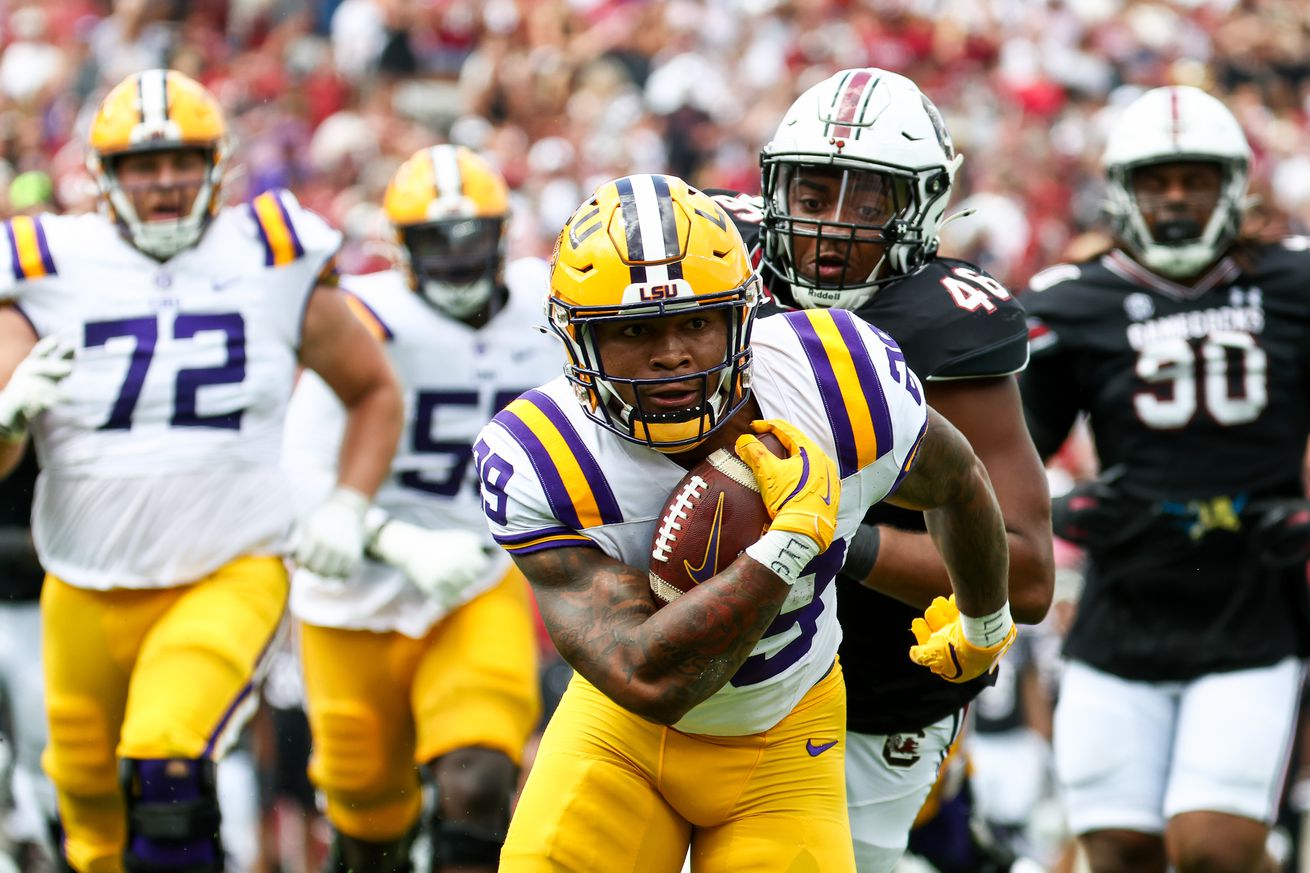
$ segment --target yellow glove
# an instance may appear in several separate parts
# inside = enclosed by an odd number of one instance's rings
[[[1012,623],[1002,642],[989,647],[978,647],[969,642],[964,635],[960,615],[953,594],[950,598],[936,597],[922,616],[913,620],[911,629],[918,643],[909,650],[910,660],[928,668],[949,682],[964,683],[995,669],[1000,659],[1015,641],[1018,632]]]
[[[769,530],[788,531],[806,536],[818,543],[820,553],[828,548],[834,536],[842,482],[836,466],[823,449],[790,423],[777,419],[751,422],[755,433],[772,433],[789,453],[787,458],[779,458],[750,433],[739,436],[735,446],[738,456],[750,467],[758,482],[764,502],[773,520]]]

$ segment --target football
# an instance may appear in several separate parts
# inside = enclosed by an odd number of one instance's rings
[[[767,530],[771,521],[752,471],[741,459],[728,449],[719,449],[695,466],[675,487],[663,509],[652,541],[649,579],[657,604],[668,603],[729,565]],[[773,434],[764,434],[759,437],[769,450],[780,456],[786,455],[783,446]]]

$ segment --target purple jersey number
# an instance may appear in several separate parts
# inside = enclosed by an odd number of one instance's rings
[[[829,549],[814,558],[803,571],[803,575],[814,574],[814,592],[810,602],[797,609],[778,615],[762,636],[761,640],[798,628],[800,634],[772,655],[753,655],[746,660],[729,681],[735,687],[754,685],[775,677],[803,659],[809,653],[817,630],[818,620],[825,607],[821,596],[834,579],[844,562],[846,547],[845,540],[836,540]]]
[[[174,322],[173,339],[190,339],[200,333],[216,331],[224,333],[227,359],[224,364],[213,367],[179,369],[176,377],[173,414],[170,420],[171,426],[239,429],[243,409],[208,415],[196,415],[197,393],[201,387],[222,384],[238,384],[246,378],[246,363],[244,321],[239,313],[178,315]],[[159,333],[158,320],[152,316],[87,323],[84,327],[84,346],[88,348],[104,346],[109,340],[129,336],[136,341],[123,382],[106,421],[99,430],[129,430],[156,349]]]
[[[448,455],[451,459],[447,474],[441,479],[425,478],[422,470],[408,470],[399,473],[399,481],[405,487],[447,497],[456,495],[464,483],[470,461],[473,457],[473,447],[466,441],[437,439],[439,410],[445,407],[479,407],[480,395],[476,390],[450,391],[420,391],[415,394],[415,410],[410,443],[411,452],[416,455]],[[493,397],[491,410],[480,418],[479,427],[520,394],[522,390],[498,391]]]
[[[507,493],[505,488],[514,471],[512,465],[499,455],[491,451],[485,440],[481,440],[472,448],[480,481],[485,515],[497,524],[507,525]]]
[[[190,338],[201,332],[218,331],[224,333],[227,359],[223,365],[204,368],[184,368],[179,370],[176,379],[174,413],[170,423],[176,427],[207,427],[239,430],[243,411],[239,409],[207,415],[198,415],[196,411],[198,390],[202,387],[225,384],[240,384],[246,377],[246,356],[243,318],[237,313],[178,315],[174,324],[174,338],[179,339]]]

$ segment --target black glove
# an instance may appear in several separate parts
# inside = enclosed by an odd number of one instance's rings
[[[1243,514],[1248,519],[1254,542],[1261,558],[1268,566],[1287,567],[1306,564],[1310,559],[1310,500],[1294,498],[1253,501]]]
[[[1140,504],[1127,500],[1112,480],[1105,477],[1079,484],[1064,494],[1052,499],[1051,516],[1054,535],[1082,548],[1089,549],[1103,546],[1122,534],[1128,521],[1141,510]]]

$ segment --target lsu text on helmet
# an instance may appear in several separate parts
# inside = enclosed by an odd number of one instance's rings
[[[804,308],[836,307],[852,309],[862,304],[881,285],[916,271],[935,254],[954,176],[961,163],[939,111],[910,79],[874,67],[844,70],[804,92],[789,109],[772,140],[761,151],[764,216],[761,234],[765,266],[790,285],[795,304]]]
[[[686,451],[703,441],[749,399],[750,332],[761,288],[738,230],[726,213],[709,197],[678,178],[664,175],[634,175],[604,183],[569,219],[559,237],[552,258],[547,313],[549,327],[564,340],[570,359],[564,371],[588,417],[623,438],[669,454]],[[607,372],[596,343],[597,325],[719,310],[727,312],[727,339],[721,360],[708,369],[656,378],[627,378]],[[645,408],[641,392],[660,385],[698,381],[700,399],[685,409],[665,413]],[[633,403],[625,401],[616,386],[630,386]]]
[[[98,107],[88,133],[87,169],[99,188],[102,210],[116,222],[134,247],[157,259],[165,260],[196,243],[220,207],[222,181],[231,150],[228,127],[218,103],[205,87],[177,70],[153,69],[130,75],[111,90]],[[203,154],[207,168],[189,205],[178,218],[151,222],[138,214],[133,191],[124,189],[117,172],[118,161],[130,154],[197,149]],[[190,192],[184,188],[178,191],[183,203]]]
[[[1116,236],[1145,266],[1167,277],[1180,278],[1195,275],[1219,258],[1239,232],[1245,206],[1251,152],[1246,138],[1233,114],[1218,100],[1193,86],[1167,86],[1148,91],[1124,109],[1108,135],[1103,161],[1107,177],[1108,207]],[[1185,161],[1214,162],[1223,172],[1218,199],[1204,226],[1175,234],[1176,238],[1155,240],[1146,221],[1134,186],[1134,172],[1144,166]]]
[[[385,193],[383,207],[394,230],[401,259],[413,287],[430,303],[455,319],[465,319],[480,311],[490,298],[502,273],[509,203],[508,187],[499,171],[488,160],[462,146],[440,145],[419,150],[397,169]]]

